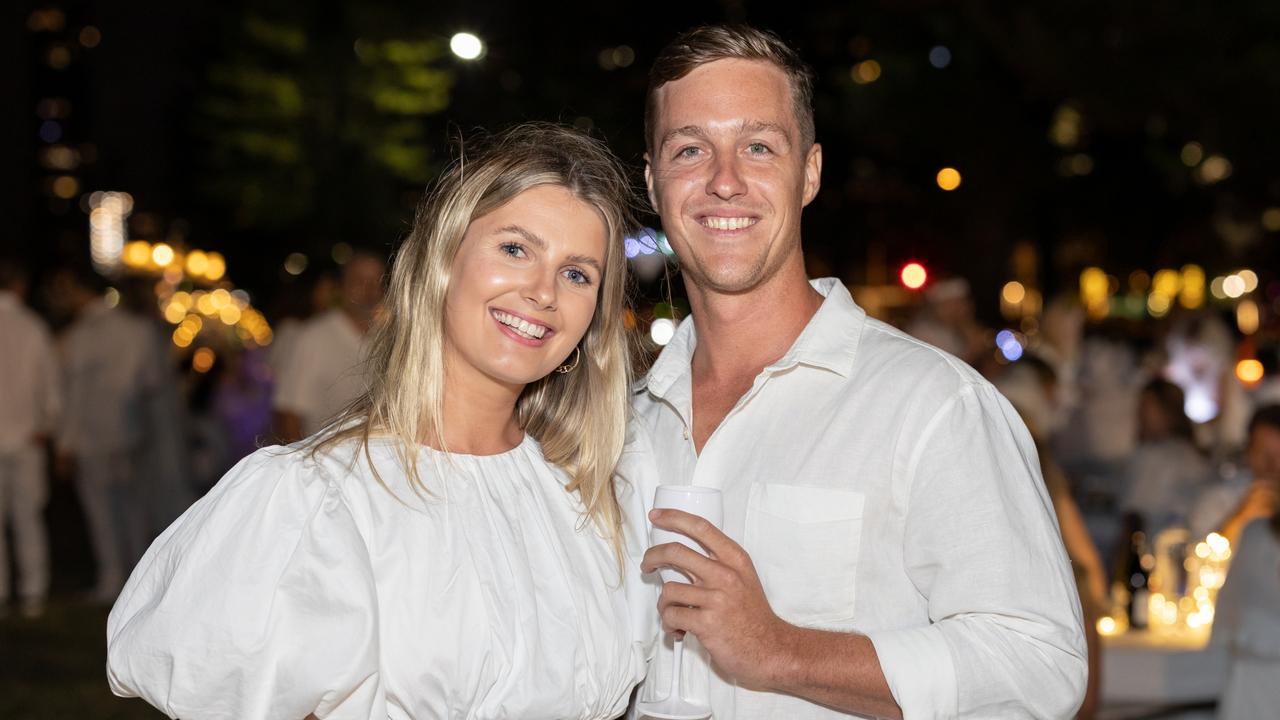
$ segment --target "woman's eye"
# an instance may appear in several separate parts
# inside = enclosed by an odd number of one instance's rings
[[[576,285],[589,285],[591,282],[591,278],[585,273],[575,268],[569,268],[564,273],[565,277],[571,282]]]
[[[524,257],[525,250],[519,243],[504,243],[498,247],[500,252],[514,258],[519,258]]]

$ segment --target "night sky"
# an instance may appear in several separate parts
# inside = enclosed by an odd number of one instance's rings
[[[915,258],[939,276],[963,276],[974,284],[982,314],[994,314],[996,290],[1011,275],[1010,250],[1020,242],[1038,250],[1038,281],[1047,293],[1071,289],[1081,267],[1094,263],[1117,275],[1196,261],[1212,274],[1250,265],[1263,272],[1278,265],[1277,232],[1266,228],[1262,213],[1280,204],[1280,102],[1280,4],[1256,1],[1212,4],[917,2],[811,3],[690,2],[610,3],[144,2],[17,3],[4,10],[0,186],[6,200],[0,245],[42,270],[85,253],[87,221],[76,200],[51,197],[52,170],[42,165],[40,100],[64,97],[71,107],[58,140],[78,149],[78,191],[125,190],[136,199],[133,236],[158,239],[179,232],[190,246],[225,252],[233,281],[253,293],[269,295],[281,286],[283,258],[295,251],[322,261],[337,241],[393,251],[421,191],[458,136],[527,119],[559,120],[591,128],[639,171],[642,153],[641,118],[647,65],[676,31],[703,22],[742,20],[778,31],[818,70],[817,125],[825,156],[823,191],[805,215],[805,242],[813,274],[835,274],[855,285]],[[358,42],[430,41],[438,48],[463,29],[486,41],[487,55],[470,64],[445,53],[427,65],[449,77],[445,107],[404,123],[364,112]],[[258,75],[284,78],[298,89],[302,109],[295,128],[257,118],[252,103],[218,115],[228,87],[248,87]],[[248,124],[264,122],[299,141],[297,157],[269,172],[220,152],[221,144]],[[397,176],[369,161],[382,137],[412,132],[424,149],[423,162]],[[304,39],[306,48],[290,58],[262,51],[247,28],[256,22]],[[61,30],[32,29],[32,14],[53,9],[65,13]],[[942,192],[933,179],[942,167],[957,167],[964,180],[955,192]],[[255,211],[227,201],[250,184]],[[50,67],[51,46],[67,47],[65,67]],[[879,70],[873,82],[856,82],[860,62]],[[95,48],[82,43],[85,25],[101,31]]]

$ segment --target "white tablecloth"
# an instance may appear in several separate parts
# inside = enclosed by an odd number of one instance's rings
[[[1149,709],[1215,701],[1224,687],[1227,663],[1226,656],[1219,648],[1208,648],[1208,632],[1174,636],[1137,631],[1102,638],[1102,706],[1106,708],[1141,706]]]

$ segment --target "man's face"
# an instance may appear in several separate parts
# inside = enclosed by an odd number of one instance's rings
[[[1275,483],[1280,484],[1280,429],[1267,425],[1259,424],[1252,432],[1249,443],[1247,457],[1251,472],[1256,479],[1268,479]]]
[[[820,145],[805,147],[794,112],[790,87],[784,72],[769,62],[728,59],[702,65],[684,77],[657,89],[652,156],[647,154],[646,177],[650,198],[687,278],[702,289],[723,293],[740,293],[760,286],[789,261],[800,261],[800,213],[818,192],[821,164]]]

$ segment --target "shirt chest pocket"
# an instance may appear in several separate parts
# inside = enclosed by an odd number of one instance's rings
[[[745,547],[751,555],[773,610],[782,618],[795,624],[840,629],[853,620],[857,570],[865,495],[858,492],[841,489],[762,483],[751,486],[746,517]]]

